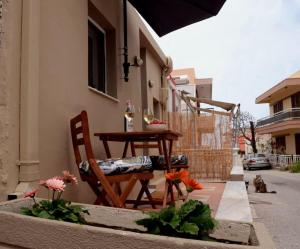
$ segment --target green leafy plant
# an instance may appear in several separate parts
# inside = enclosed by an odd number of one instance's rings
[[[21,209],[21,213],[27,215],[43,218],[69,222],[82,224],[86,223],[81,213],[85,213],[89,214],[87,210],[78,205],[72,205],[71,202],[63,200],[64,199],[60,199],[58,200],[49,201],[47,200],[43,200],[38,203],[34,204],[32,208],[28,208],[22,207]]]
[[[294,164],[290,166],[289,171],[292,173],[300,173],[300,162],[298,162],[294,163]]]
[[[196,238],[200,239],[206,237],[210,231],[214,229],[217,224],[216,220],[211,217],[211,210],[209,206],[199,201],[193,200],[189,200],[182,205],[179,209],[176,209],[174,205],[172,205],[164,209],[159,212],[149,212],[149,218],[146,218],[136,221],[137,224],[146,227],[148,232],[153,234],[189,238]]]
[[[33,199],[34,204],[32,208],[22,207],[21,212],[22,214],[36,217],[70,222],[75,223],[82,224],[86,223],[83,216],[84,213],[89,214],[88,210],[78,205],[72,205],[71,202],[61,199],[62,194],[65,189],[66,185],[70,183],[77,184],[77,180],[75,176],[71,175],[68,171],[63,171],[63,176],[57,177],[52,178],[45,181],[41,181],[40,184],[41,185],[48,189],[48,195],[49,197],[52,191],[52,197],[51,199],[48,197],[48,200],[42,200],[38,203],[35,199],[35,196],[39,189],[26,193],[25,194],[25,198],[29,197]]]

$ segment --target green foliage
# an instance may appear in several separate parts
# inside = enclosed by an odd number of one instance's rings
[[[289,171],[292,173],[300,173],[300,162],[298,162],[294,163],[291,167],[290,165]]]
[[[146,227],[149,233],[163,235],[180,237],[191,238],[203,238],[208,235],[209,231],[213,230],[217,223],[215,219],[211,217],[211,211],[208,205],[202,203],[202,202],[194,200],[190,200],[183,204],[180,209],[176,209],[173,204],[167,208],[163,209],[159,212],[149,212],[149,218],[146,218],[136,221],[137,224]]]
[[[89,214],[88,210],[78,205],[72,205],[71,202],[63,200],[64,199],[59,199],[57,200],[52,200],[54,201],[47,200],[43,200],[38,203],[35,203],[32,208],[28,208],[22,207],[21,209],[21,213],[27,215],[42,218],[64,221],[81,224],[82,224],[86,223],[82,215],[84,213]]]

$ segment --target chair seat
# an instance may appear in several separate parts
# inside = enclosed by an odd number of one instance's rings
[[[148,156],[137,156],[135,157],[126,158],[120,159],[96,160],[97,163],[100,168],[106,176],[116,175],[134,173],[139,173],[147,171],[153,171],[152,163],[150,157]],[[90,166],[88,161],[82,161],[79,166],[81,172],[88,175],[90,174]]]
[[[186,155],[174,155],[172,156],[171,157],[171,168],[175,168],[173,169],[180,168],[188,168],[188,159]],[[161,156],[150,156],[152,162],[152,166],[154,170],[165,170],[166,168],[166,164],[165,159],[163,155],[159,155]]]

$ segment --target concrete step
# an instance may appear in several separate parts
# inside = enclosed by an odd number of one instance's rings
[[[249,203],[248,196],[245,185],[244,181],[228,181],[226,184],[216,215],[216,219],[233,221],[242,222],[252,223],[253,220]]]
[[[242,165],[234,165],[231,170],[230,176],[230,180],[233,181],[244,181],[244,170]]]

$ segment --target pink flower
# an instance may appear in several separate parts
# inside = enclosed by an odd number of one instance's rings
[[[66,183],[78,184],[77,178],[72,174],[70,174],[70,172],[65,170],[65,171],[62,172],[63,174],[62,180]]]
[[[45,183],[41,184],[51,190],[57,191],[61,192],[62,190],[63,192],[66,186],[63,180],[59,179],[58,180],[55,176],[54,178],[51,178],[45,181]]]
[[[36,194],[38,191],[38,189],[36,189],[29,192],[27,192],[24,194],[24,198],[31,197],[29,198],[34,198]]]
[[[40,180],[39,185],[47,187],[46,186],[46,181],[44,180]]]

